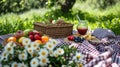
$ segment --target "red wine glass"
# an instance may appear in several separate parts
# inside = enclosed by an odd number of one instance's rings
[[[88,26],[86,21],[79,21],[78,25],[77,26],[77,30],[79,34],[84,35],[85,35],[88,29]]]

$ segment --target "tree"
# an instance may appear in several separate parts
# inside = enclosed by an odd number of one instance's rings
[[[68,12],[71,8],[72,10],[73,5],[75,4],[76,0],[65,0],[64,4],[61,5],[61,11],[64,12]]]
[[[101,8],[107,8],[105,7],[110,6],[116,4],[118,0],[97,0],[98,3]]]

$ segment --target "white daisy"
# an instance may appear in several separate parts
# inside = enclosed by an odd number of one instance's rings
[[[11,66],[12,67],[18,67],[18,63],[17,62],[13,62]]]
[[[33,48],[28,48],[27,51],[29,54],[35,53],[34,52]]]
[[[4,61],[2,60],[7,61],[8,59],[8,54],[9,56],[8,52],[4,51],[1,56],[0,61]]]
[[[45,57],[41,57],[40,60],[40,66],[46,66],[47,64],[48,62],[49,64],[49,59]]]
[[[64,54],[64,50],[62,48],[58,48],[57,51],[58,55],[63,55]]]
[[[35,42],[32,42],[31,45],[33,49],[37,49],[35,48],[39,47],[39,43]]]
[[[18,55],[19,60],[27,60],[27,54],[23,53]]]
[[[28,50],[26,49],[32,48],[31,44],[27,45],[25,45],[25,49]]]
[[[23,50],[22,54],[23,53],[27,54],[27,51],[26,50]]]
[[[47,49],[43,48],[42,50],[41,48],[38,54],[41,56],[46,57],[48,56],[48,52]]]
[[[49,43],[50,42],[54,45],[58,44],[57,40],[53,39],[49,39]]]
[[[28,45],[32,42],[31,41],[29,38],[23,38],[22,43],[23,46]]]
[[[19,63],[18,67],[29,67],[27,65],[23,63]]]
[[[49,50],[49,54],[51,57],[54,56],[53,50]]]
[[[38,52],[40,51],[40,47],[38,47],[34,50]]]
[[[49,42],[47,43],[46,43],[45,47],[49,50],[53,50],[55,46],[53,43]]]
[[[36,57],[37,55],[37,53],[35,52],[30,54],[32,58],[33,57]]]
[[[6,46],[15,47],[16,45],[13,41],[9,41],[11,42],[8,42]]]
[[[37,58],[33,58],[30,63],[30,66],[33,67],[38,67],[39,63],[39,60]]]
[[[79,54],[77,51],[75,56],[73,56],[73,60],[76,62],[81,62],[83,60],[83,56],[80,52]]]
[[[55,57],[58,57],[58,51],[56,49],[53,54]]]
[[[14,52],[14,51],[13,47],[7,46],[5,46],[5,51],[11,54],[15,53]]]

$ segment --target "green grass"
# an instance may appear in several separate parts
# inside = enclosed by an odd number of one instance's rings
[[[48,10],[42,9],[38,9],[40,10],[32,10],[28,12],[26,12],[22,14],[18,14],[10,13],[3,15],[0,16],[0,35],[11,33],[12,33],[18,30],[23,30],[29,28],[33,28],[33,22],[40,21],[45,18],[43,18],[44,13]]]

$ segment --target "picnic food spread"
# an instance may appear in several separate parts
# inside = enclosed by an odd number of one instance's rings
[[[45,34],[41,31],[33,30],[29,29],[22,31],[23,30],[18,30],[18,31],[13,34],[15,35],[9,36],[10,37],[4,39],[2,44],[3,44],[2,52],[0,57],[0,61],[3,66],[5,66],[6,65],[15,67],[16,65],[18,66],[20,65],[25,67],[28,66],[32,67],[47,66],[51,66],[55,67],[60,66],[69,66],[76,67],[74,66],[81,67],[119,67],[120,65],[120,54],[119,56],[120,50],[120,37],[115,35],[112,31],[106,29],[98,28],[99,29],[95,29],[92,33],[78,34],[79,30],[77,30],[78,32],[67,36],[63,38],[59,38],[55,39]],[[59,21],[59,23],[60,23],[64,21]],[[12,57],[10,58],[7,57]]]

